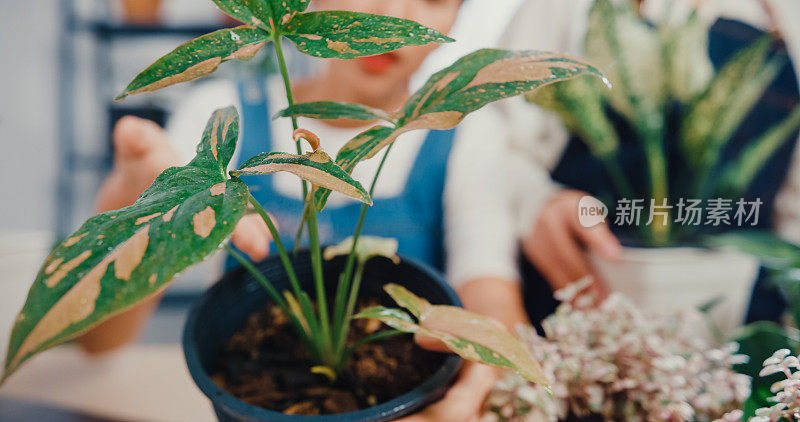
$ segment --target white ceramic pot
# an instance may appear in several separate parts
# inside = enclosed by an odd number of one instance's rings
[[[722,333],[729,334],[743,323],[754,283],[758,273],[759,261],[751,256],[728,250],[715,250],[687,247],[657,248],[637,248],[625,247],[620,261],[611,262],[594,255],[592,261],[599,274],[609,285],[612,291],[620,292],[632,299],[644,309],[661,310],[679,310],[692,307],[696,308],[720,299],[710,312],[710,320]]]

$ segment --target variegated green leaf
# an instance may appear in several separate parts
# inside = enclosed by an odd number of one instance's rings
[[[733,162],[729,163],[723,172],[720,182],[721,192],[730,193],[732,197],[743,193],[754,178],[774,153],[779,148],[788,140],[790,136],[800,128],[800,106],[797,106],[787,118],[772,127],[748,145]]]
[[[406,19],[348,11],[320,11],[295,14],[281,29],[283,35],[293,41],[301,52],[317,57],[348,59],[385,53],[405,46],[422,45],[434,42],[440,43],[453,41],[452,39],[432,29]]]
[[[375,318],[396,329],[441,340],[450,350],[469,360],[485,364],[513,370],[530,381],[548,386],[549,382],[538,363],[523,344],[507,331],[501,324],[482,315],[470,312],[458,307],[439,305],[432,305],[425,300],[414,295],[406,289],[396,284],[389,284],[383,287],[399,304],[415,314],[418,320],[416,327],[405,312],[381,307],[369,309],[356,316],[362,318]]]
[[[417,296],[412,293],[407,289],[397,284],[388,284],[384,286],[384,290],[389,294],[396,303],[411,312],[414,316],[418,318],[424,313],[429,311],[432,305],[428,301]]]
[[[688,163],[693,167],[698,169],[708,165],[716,157],[719,150],[732,134],[775,76],[780,64],[774,61],[767,63],[767,58],[772,40],[770,36],[765,36],[741,51],[728,61],[712,80],[707,90],[691,104],[682,122],[680,133],[681,144]]]
[[[235,28],[223,29],[207,34],[187,42],[181,45],[171,52],[162,57],[139,74],[134,79],[114,100],[119,101],[132,94],[155,91],[174,84],[198,79],[213,73],[222,62],[233,59],[246,60],[252,58],[256,53],[268,40],[268,32],[253,26],[241,26]]]
[[[316,102],[300,103],[282,110],[277,113],[274,117],[305,117],[324,120],[329,120],[344,119],[369,121],[374,120],[383,120],[392,123],[396,121],[386,111],[359,104],[328,101],[318,101]]]
[[[113,315],[155,294],[165,288],[175,275],[208,256],[231,234],[236,224],[246,211],[248,192],[246,185],[237,178],[227,179],[223,171],[234,150],[238,133],[238,118],[233,107],[215,112],[207,127],[195,158],[186,166],[169,168],[163,172],[133,205],[92,217],[76,232],[54,248],[43,265],[30,289],[27,300],[15,322],[5,362],[4,379],[35,354],[71,339]]]
[[[630,2],[626,1],[613,3],[609,0],[597,0],[590,13],[585,44],[585,48],[589,59],[607,75],[613,86],[607,95],[612,106],[622,114],[640,125],[656,125],[666,97],[666,78],[660,39],[657,31],[638,17]]]
[[[273,28],[276,26],[285,27],[288,22],[290,22],[295,15],[304,11],[308,6],[311,0],[242,0],[253,12],[257,16],[262,16],[265,21],[272,21],[269,26]]]
[[[234,176],[261,175],[284,171],[292,173],[316,186],[339,192],[371,205],[372,200],[369,194],[358,181],[354,180],[349,174],[340,167],[321,149],[304,155],[273,152],[259,154],[246,161],[236,170],[230,173]]]
[[[252,25],[264,28],[268,28],[265,22],[255,16],[251,10],[246,6],[243,0],[212,0],[222,12],[235,19],[247,25]]]
[[[405,312],[401,310],[380,306],[376,306],[362,310],[361,312],[354,316],[354,318],[366,318],[379,320],[390,327],[404,332],[413,333],[417,332],[419,328],[412,318]]]
[[[434,74],[406,103],[400,112],[397,124],[393,126],[375,126],[361,133],[344,145],[337,154],[336,162],[350,174],[358,163],[372,157],[403,133],[418,129],[449,129],[455,127],[470,113],[492,102],[526,93],[548,84],[565,80],[582,75],[593,75],[605,80],[602,74],[595,68],[578,58],[537,51],[512,51],[496,49],[481,49],[463,57],[450,66]],[[316,208],[322,209],[330,193],[322,188],[315,193]]]

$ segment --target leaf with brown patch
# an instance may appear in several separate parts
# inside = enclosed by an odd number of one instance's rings
[[[283,35],[293,41],[300,51],[315,57],[348,59],[379,54],[395,50],[404,46],[423,45],[433,42],[438,43],[453,42],[451,38],[411,20],[351,11],[319,11],[295,14],[281,29]]]
[[[344,145],[336,155],[336,163],[350,174],[359,162],[371,158],[405,132],[420,129],[449,129],[455,127],[470,113],[492,102],[530,92],[537,88],[583,75],[592,75],[605,81],[604,76],[594,67],[579,58],[538,51],[512,51],[496,49],[481,49],[463,57],[448,67],[436,73],[417,91],[410,98],[398,113],[385,113],[390,116],[398,116],[394,126],[375,126],[363,132]],[[330,192],[320,188],[314,195],[317,209],[323,209]],[[294,109],[313,108],[299,103]]]
[[[114,99],[119,101],[132,94],[155,91],[174,84],[198,79],[213,73],[221,63],[232,59],[245,60],[252,58],[255,54],[269,39],[269,34],[263,29],[253,26],[246,25],[238,27],[218,30],[189,41],[162,57],[136,76],[133,81]]]
[[[383,288],[398,304],[404,307],[417,317],[416,324],[406,312],[400,310],[382,307],[367,308],[355,317],[376,319],[395,329],[441,340],[450,350],[469,360],[485,364],[513,370],[530,381],[549,387],[549,381],[542,371],[540,364],[536,361],[524,345],[511,334],[499,323],[484,316],[454,306],[433,305],[399,285],[389,283]]]
[[[233,108],[216,111],[211,118],[195,158],[186,166],[169,168],[163,172],[132,206],[93,216],[74,234],[54,248],[38,273],[13,329],[5,362],[4,379],[35,354],[73,338],[115,314],[155,294],[167,286],[174,276],[217,250],[220,244],[230,236],[236,224],[246,211],[248,196],[247,186],[237,178],[228,179],[222,170],[226,168],[235,147],[238,131],[238,116]]]
[[[292,173],[316,186],[337,191],[370,205],[373,203],[369,194],[358,181],[354,180],[348,173],[340,167],[321,149],[304,155],[273,152],[259,154],[243,163],[237,170],[230,172],[234,176],[261,175],[284,171]]]

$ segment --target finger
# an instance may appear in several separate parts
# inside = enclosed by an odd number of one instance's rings
[[[125,116],[118,120],[113,131],[114,152],[115,160],[135,159],[143,157],[155,149],[168,144],[165,131],[155,123],[151,121],[132,116]]]
[[[544,277],[554,292],[567,286],[571,281],[570,277],[562,270],[562,266],[552,248],[546,246],[549,242],[543,238],[538,244],[530,245],[530,258],[531,262]]]
[[[472,363],[468,363],[464,368],[455,384],[448,391],[443,399],[414,415],[398,420],[402,422],[460,422],[473,420],[479,415],[482,409],[484,399],[492,389],[499,376],[499,371],[489,366]]]
[[[588,258],[575,237],[570,230],[566,221],[559,221],[558,224],[552,224],[544,228],[550,241],[548,247],[552,252],[555,257],[553,265],[557,266],[561,277],[566,280],[567,285],[591,273],[591,267]]]
[[[592,227],[584,227],[571,221],[570,224],[572,230],[575,234],[588,249],[598,254],[602,257],[608,260],[615,261],[621,257],[622,251],[622,247],[618,239],[611,231],[607,224],[603,223]]]
[[[256,215],[247,215],[241,219],[234,230],[231,240],[236,247],[249,256],[252,261],[260,261],[266,258],[269,252],[269,244],[271,238],[264,222]]]

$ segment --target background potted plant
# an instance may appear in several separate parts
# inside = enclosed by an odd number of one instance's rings
[[[589,59],[605,71],[614,86],[612,90],[605,90],[593,80],[581,78],[540,90],[526,97],[532,102],[558,115],[571,134],[576,135],[605,170],[613,187],[607,195],[598,197],[607,205],[616,204],[622,199],[653,198],[653,219],[647,225],[650,199],[643,199],[645,215],[631,230],[617,233],[626,245],[621,261],[611,262],[593,256],[597,269],[614,290],[623,292],[643,306],[670,309],[716,303],[711,312],[718,325],[729,330],[742,322],[758,267],[757,261],[734,251],[705,249],[696,225],[672,224],[681,201],[699,200],[702,208],[709,200],[723,199],[735,204],[767,161],[800,126],[800,107],[796,108],[786,119],[762,133],[756,134],[748,145],[728,163],[721,160],[723,150],[784,63],[780,58],[769,58],[772,36],[765,36],[739,52],[715,72],[708,53],[708,28],[694,9],[683,21],[666,15],[660,22],[651,23],[639,16],[632,1],[597,0],[590,12],[585,47]],[[620,144],[628,138],[636,139],[643,166],[641,177],[626,176],[621,165]],[[655,209],[663,204],[673,208]]]
[[[372,334],[356,333],[354,318],[371,318],[401,332],[415,332],[440,339],[461,357],[516,370],[532,381],[546,383],[537,363],[513,336],[488,319],[449,305],[459,304],[440,278],[425,267],[393,254],[395,247],[370,239],[371,246],[359,241],[362,223],[371,202],[371,194],[380,173],[379,166],[369,191],[349,176],[355,165],[384,149],[384,161],[398,135],[414,129],[444,129],[456,126],[467,114],[493,101],[528,92],[541,86],[585,74],[602,75],[581,60],[541,52],[482,49],[466,56],[434,75],[398,111],[388,112],[354,104],[327,102],[294,104],[280,39],[292,40],[300,51],[318,57],[347,59],[386,52],[403,46],[452,41],[437,32],[409,20],[345,11],[307,11],[308,0],[213,0],[222,11],[245,25],[216,31],[183,44],[140,73],[116,99],[207,76],[226,60],[252,58],[266,43],[273,42],[290,107],[278,115],[292,117],[297,153],[261,152],[233,170],[227,169],[238,140],[238,115],[233,107],[217,110],[209,120],[194,159],[185,166],[166,169],[132,206],[91,217],[79,230],[56,246],[43,264],[14,326],[5,363],[4,380],[34,355],[73,338],[111,316],[161,292],[177,274],[223,247],[244,267],[214,286],[193,310],[183,338],[190,371],[223,420],[278,420],[289,417],[275,411],[304,412],[292,406],[266,410],[233,397],[209,379],[219,368],[219,356],[229,337],[247,334],[250,322],[263,316],[264,307],[275,331],[288,331],[300,348],[307,375],[322,384],[335,384],[360,346],[396,335],[393,331],[362,330]],[[267,211],[255,200],[240,177],[273,173],[284,170],[300,177],[306,197],[303,221],[309,233],[310,250],[290,256]],[[352,239],[329,252],[347,251],[346,259],[324,261],[316,221],[332,189],[365,203]],[[457,366],[451,358],[444,359],[431,378],[409,394],[384,403],[366,403],[373,408],[327,418],[331,420],[389,420],[412,411],[434,399],[454,375]],[[227,239],[249,206],[262,217],[272,234],[278,254],[257,268],[227,244]],[[335,161],[324,152],[315,134],[298,127],[296,116],[384,121],[355,137],[339,151]],[[381,282],[394,281],[383,288],[407,312],[382,306],[365,308],[355,315],[362,280],[377,300]],[[366,261],[376,254],[388,256],[399,263],[379,259]],[[426,293],[436,306],[410,292]],[[303,154],[300,141],[306,141],[312,150]]]

